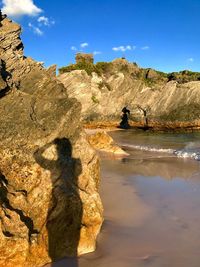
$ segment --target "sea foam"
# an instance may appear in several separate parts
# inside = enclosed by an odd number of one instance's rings
[[[180,158],[189,158],[197,160],[200,160],[200,151],[199,149],[195,151],[195,149],[183,148],[185,149],[176,150],[169,148],[163,148],[148,146],[137,145],[129,144],[123,144],[123,146],[132,149],[145,151],[161,153],[165,153],[169,154],[174,155]]]

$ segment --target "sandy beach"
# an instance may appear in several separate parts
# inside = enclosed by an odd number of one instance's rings
[[[130,156],[128,157],[115,159],[107,154],[101,154],[101,168],[102,172],[101,193],[105,211],[104,214],[105,220],[100,234],[98,239],[97,250],[93,253],[82,256],[76,259],[66,259],[50,266],[89,267],[108,267],[112,266],[119,267],[189,267],[199,267],[200,261],[199,255],[200,239],[199,231],[200,219],[200,201],[199,197],[200,189],[200,169],[199,162],[189,159],[178,158],[169,154],[133,150],[129,149]],[[120,142],[122,134],[118,132],[113,135],[116,140]]]

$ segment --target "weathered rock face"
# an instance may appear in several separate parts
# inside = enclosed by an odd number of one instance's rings
[[[104,131],[98,131],[94,133],[92,133],[88,132],[88,134],[87,139],[92,146],[96,149],[101,151],[111,153],[117,156],[124,156],[130,155],[122,149],[117,145],[114,142],[113,138]]]
[[[0,57],[3,63],[0,71],[1,75],[0,84],[2,90],[6,89],[0,99],[0,128],[0,218],[0,266],[14,267],[33,266],[42,266],[46,263],[68,255],[77,255],[95,250],[95,241],[102,222],[102,204],[98,193],[99,179],[99,167],[98,158],[93,150],[86,140],[85,135],[81,130],[80,119],[81,106],[76,99],[69,98],[63,85],[39,64],[30,59],[24,57],[21,40],[19,39],[20,27],[5,18],[1,20],[0,31]]]
[[[23,54],[23,45],[21,40],[19,36],[21,31],[21,27],[17,24],[13,23],[10,22],[12,21],[6,18],[1,21],[1,25],[0,46],[0,57],[4,64],[6,64],[7,81],[9,85],[10,86],[18,88],[19,87],[19,83],[22,76],[23,75],[30,72],[31,69],[36,68],[38,69],[39,65],[40,64],[35,62],[30,58],[25,58]],[[39,69],[42,69],[41,65]]]
[[[88,75],[84,70],[77,70],[65,73],[58,76],[59,80],[65,85],[70,96],[74,97],[80,101],[82,105],[82,117],[84,122],[89,122],[95,125],[102,123],[104,125],[119,125],[121,109],[126,105],[131,111],[132,125],[143,126],[147,124],[158,129],[165,128],[173,129],[174,128],[183,128],[196,129],[200,128],[200,115],[199,111],[200,105],[200,81],[193,81],[185,83],[179,83],[176,81],[170,81],[163,75],[151,69],[146,70],[138,68],[135,64],[128,63],[125,59],[119,59],[112,62],[112,72],[106,73],[99,75],[93,72],[92,75]],[[141,79],[141,73],[143,76]]]

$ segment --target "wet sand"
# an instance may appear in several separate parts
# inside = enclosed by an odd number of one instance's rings
[[[101,168],[102,172],[101,195],[103,202],[105,211],[104,215],[105,219],[101,233],[98,239],[97,250],[93,253],[88,254],[75,259],[67,259],[47,266],[62,267],[147,267],[200,267],[200,162],[189,159],[181,159],[173,156],[143,151],[128,151],[131,155],[127,158],[116,160],[107,156],[106,154],[101,154]]]

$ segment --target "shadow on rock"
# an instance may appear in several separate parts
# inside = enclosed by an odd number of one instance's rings
[[[78,259],[74,257],[75,258],[70,257],[72,258],[66,258],[62,260],[56,262],[48,265],[44,267],[78,267]]]
[[[67,256],[75,256],[78,254],[77,250],[79,242],[81,225],[82,215],[83,211],[81,199],[79,195],[78,184],[78,177],[82,171],[82,167],[80,159],[72,158],[72,147],[68,138],[56,138],[53,142],[49,143],[37,150],[34,156],[38,164],[45,169],[51,171],[52,189],[52,194],[50,202],[47,220],[48,238],[48,245],[49,255],[53,263],[54,262]],[[48,153],[53,145],[56,150],[56,159],[48,159]],[[78,259],[75,258],[69,259],[68,267],[78,267]],[[50,265],[51,266],[63,266],[61,261],[57,262]]]

